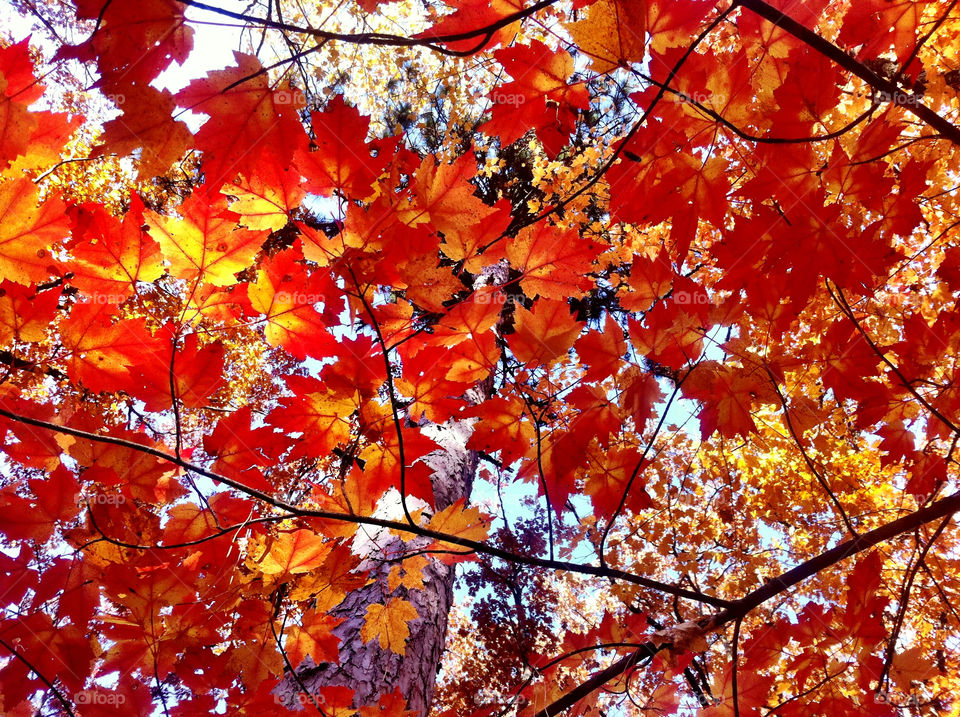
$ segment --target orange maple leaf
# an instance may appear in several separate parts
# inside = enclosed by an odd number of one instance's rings
[[[599,75],[644,59],[647,11],[644,2],[627,2],[623,0],[598,0],[589,6],[586,18],[573,23],[568,23],[566,27],[582,51],[591,56],[591,69]]]
[[[64,205],[54,194],[40,201],[39,189],[30,179],[20,178],[0,184],[0,280],[7,279],[23,284],[41,281],[56,272],[50,250],[68,234]]]

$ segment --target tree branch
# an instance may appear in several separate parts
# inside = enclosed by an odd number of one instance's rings
[[[904,388],[924,407],[956,435],[960,435],[960,428],[925,399],[905,376],[897,365],[892,362],[867,333],[855,316],[841,289],[835,285],[836,293],[830,285],[829,280],[825,280],[826,287],[836,305],[841,311],[854,325],[858,332],[876,355],[883,361],[897,377]]]
[[[825,569],[878,544],[914,530],[924,524],[950,516],[960,510],[960,491],[952,495],[868,532],[856,536],[768,581],[711,618],[702,619],[699,624],[705,629],[715,629],[742,619],[761,604]],[[533,717],[554,717],[627,670],[640,659],[647,656],[649,649],[661,649],[665,644],[658,646],[649,643],[642,648],[598,673],[561,698],[537,713]]]
[[[518,564],[619,580],[667,594],[720,608],[729,608],[735,604],[731,601],[686,589],[613,568],[546,559],[514,553],[485,543],[447,534],[416,525],[368,516],[301,508],[232,479],[155,448],[112,436],[97,434],[22,415],[0,408],[0,416],[28,425],[83,439],[122,447],[147,454],[226,485],[296,517],[320,519],[375,526],[399,532],[427,537],[442,542],[452,544]]]
[[[920,102],[917,95],[905,93],[895,82],[879,76],[838,47],[787,15],[761,0],[736,0],[738,4],[748,9],[789,33],[823,55],[885,94],[894,104],[903,108],[936,130],[944,137],[956,144],[960,145],[960,127],[956,126],[930,108]]]
[[[182,4],[266,28],[308,35],[326,40],[332,40],[357,44],[403,47],[422,46],[447,55],[464,56],[474,54],[486,44],[496,31],[554,4],[558,0],[542,0],[524,9],[511,13],[492,23],[472,30],[420,38],[408,37],[387,33],[372,32],[362,33],[338,33],[316,28],[297,26],[281,21],[258,17],[217,7],[197,0],[177,0]],[[477,45],[467,50],[453,50],[438,46],[443,43],[456,42],[480,37]]]
[[[21,654],[12,646],[2,639],[0,639],[0,645],[10,652],[14,657],[20,661],[42,681],[54,694],[69,717],[76,717],[69,702],[65,697],[53,684],[50,680],[46,677],[26,658]]]

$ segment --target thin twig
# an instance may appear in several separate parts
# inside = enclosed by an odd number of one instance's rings
[[[50,680],[46,677],[25,657],[0,637],[0,645],[7,649],[15,658],[19,660],[31,671],[51,690],[66,712],[71,717],[76,717],[69,702],[65,697],[53,684]]]
[[[349,523],[375,526],[403,533],[428,537],[441,542],[454,544],[516,564],[621,580],[657,591],[717,607],[733,607],[732,601],[684,589],[646,577],[609,567],[540,558],[511,552],[486,543],[451,535],[414,524],[363,515],[342,513],[315,509],[301,508],[230,478],[155,448],[112,436],[97,434],[22,415],[0,408],[0,416],[28,425],[87,440],[123,447],[150,455],[229,486],[264,503],[288,512],[291,516],[323,519]],[[940,505],[941,501],[932,506]]]

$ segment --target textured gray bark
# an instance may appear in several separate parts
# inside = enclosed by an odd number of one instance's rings
[[[432,559],[424,571],[424,589],[408,590],[402,587],[391,593],[386,585],[391,563],[383,563],[382,558],[421,549],[431,541],[421,538],[403,541],[384,530],[376,530],[361,526],[353,545],[354,552],[366,558],[360,568],[369,569],[372,582],[348,595],[331,614],[344,620],[333,632],[341,639],[339,664],[315,666],[309,658],[297,670],[301,684],[288,676],[274,692],[288,706],[305,705],[298,697],[304,688],[315,696],[325,686],[345,686],[355,691],[355,706],[377,703],[379,697],[397,690],[407,700],[409,709],[424,717],[429,713],[444,645],[455,574],[452,568]],[[462,498],[469,499],[479,456],[465,447],[477,419],[452,420],[440,425],[423,421],[420,429],[442,447],[422,459],[433,470],[432,481],[436,510],[441,510]],[[392,597],[404,598],[416,607],[418,618],[408,624],[410,633],[403,656],[381,649],[377,640],[365,644],[360,635],[368,605],[385,603]],[[508,263],[504,261],[484,269],[474,286],[502,285],[508,278]],[[400,520],[405,518],[398,493],[394,491],[381,499],[375,515]],[[491,376],[467,392],[464,398],[475,406],[490,397],[493,385]],[[421,507],[407,501],[411,510]]]
[[[424,571],[424,589],[411,590],[401,587],[389,593],[386,579],[392,565],[381,558],[418,550],[431,541],[423,538],[415,538],[405,542],[385,531],[361,529],[353,545],[354,551],[366,558],[361,568],[371,568],[372,582],[348,595],[331,614],[344,620],[334,631],[341,641],[339,664],[315,666],[308,662],[297,669],[307,693],[316,695],[321,687],[345,686],[355,690],[355,705],[375,704],[380,696],[398,690],[408,702],[408,708],[423,716],[428,714],[433,695],[436,676],[443,650],[454,581],[454,569],[432,558]],[[469,497],[478,461],[476,452],[467,450],[466,443],[472,430],[473,419],[465,421],[450,421],[443,425],[427,424],[421,429],[443,447],[423,459],[433,471],[432,479],[436,509],[440,510],[460,499]],[[377,640],[364,643],[360,636],[368,605],[383,604],[392,597],[401,597],[415,606],[419,618],[408,624],[410,633],[403,656],[381,649]],[[403,520],[403,513],[398,493],[394,491],[381,499],[376,515]],[[296,696],[303,689],[289,677],[275,690],[278,697],[287,705],[304,704]],[[408,501],[411,510],[422,507]]]

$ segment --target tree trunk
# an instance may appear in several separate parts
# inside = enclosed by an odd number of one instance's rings
[[[371,582],[349,594],[331,614],[344,620],[333,632],[341,639],[339,664],[315,666],[308,661],[297,669],[307,693],[316,695],[321,687],[344,686],[354,690],[354,706],[376,704],[380,696],[398,691],[415,713],[424,717],[429,713],[446,634],[448,612],[451,606],[455,569],[431,558],[423,573],[425,588],[413,590],[401,586],[391,593],[387,585],[387,576],[395,563],[383,562],[383,558],[416,551],[431,541],[420,537],[405,542],[385,530],[367,530],[359,532],[353,549],[367,558],[360,567],[370,569]],[[442,447],[423,459],[433,471],[432,480],[436,509],[440,510],[460,499],[469,497],[478,461],[477,453],[465,448],[475,419],[451,420],[442,425],[428,424],[421,429]],[[410,632],[404,655],[381,649],[377,640],[364,643],[360,635],[368,605],[385,603],[392,597],[404,598],[416,608],[418,617],[408,624]],[[403,514],[398,491],[391,491],[381,500],[375,515],[403,520]],[[302,687],[289,677],[275,691],[285,704],[295,704]],[[407,501],[411,509],[422,507]]]

